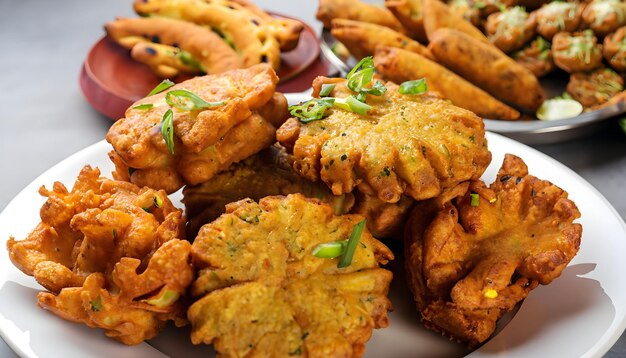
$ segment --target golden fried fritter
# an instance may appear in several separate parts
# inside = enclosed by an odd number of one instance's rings
[[[537,31],[539,35],[546,39],[551,40],[555,34],[562,31],[567,32],[573,32],[577,30],[581,22],[582,6],[575,2],[568,2],[554,1],[544,5],[534,13],[537,21]]]
[[[326,28],[331,28],[331,21],[334,19],[346,19],[365,22],[372,23],[387,27],[396,31],[403,32],[404,30],[400,23],[389,10],[358,0],[320,0],[316,18],[322,22]]]
[[[570,34],[563,32],[558,33],[553,37],[552,44],[552,55],[556,66],[570,73],[585,71],[590,71],[601,66],[603,57],[602,52],[602,45],[598,45],[596,36],[589,30]]]
[[[618,29],[613,33],[604,38],[603,47],[603,53],[604,57],[611,67],[617,71],[622,72],[626,70],[626,26],[625,26]]]
[[[137,344],[156,335],[169,319],[173,319],[179,324],[184,323],[184,309],[178,301],[194,277],[190,263],[190,245],[185,239],[182,211],[174,207],[164,191],[138,187],[130,183],[101,178],[99,170],[86,166],[81,172],[72,190],[68,191],[63,184],[56,182],[51,192],[42,186],[40,193],[48,198],[40,212],[41,222],[24,241],[7,240],[7,248],[12,262],[26,274],[34,276],[38,282],[52,293],[39,293],[39,305],[65,319],[105,329],[107,335],[127,344]]]
[[[301,175],[312,181],[322,180],[330,187],[335,195],[351,192],[357,185],[361,192],[377,197],[384,202],[393,203],[398,202],[403,194],[421,200],[437,196],[442,189],[472,178],[479,178],[490,161],[491,156],[484,135],[484,124],[478,116],[430,94],[412,95],[403,95],[398,92],[398,86],[388,81],[386,93],[379,97],[368,95],[367,102],[372,107],[366,116],[336,108],[331,109],[329,117],[304,124],[295,118],[289,119],[277,132],[277,140],[294,154],[294,169]],[[344,99],[351,93],[344,80],[319,77],[313,83],[315,97],[324,83],[336,83],[331,96]]]
[[[535,16],[530,16],[521,6],[516,6],[511,8],[489,15],[486,22],[485,27],[489,40],[497,47],[501,50],[506,53],[516,50],[522,47],[535,36],[537,23]]]
[[[338,259],[318,258],[311,253],[319,244],[347,239],[356,223],[363,219],[357,215],[335,216],[329,205],[297,195],[265,197],[258,204],[251,200],[244,200],[228,205],[226,213],[212,223],[203,226],[192,246],[193,264],[200,270],[198,279],[192,285],[192,295],[198,299],[189,307],[188,316],[192,326],[191,340],[195,344],[212,342],[219,356],[270,356],[284,357],[295,355],[318,357],[358,357],[362,355],[373,328],[383,328],[388,325],[387,311],[391,309],[391,302],[386,298],[392,276],[391,272],[378,267],[394,257],[390,250],[364,230],[350,266],[337,268]]]
[[[407,32],[407,35],[423,43],[427,43],[428,41],[424,28],[422,11],[423,7],[422,0],[385,0],[385,6],[402,25]]]
[[[585,28],[590,28],[597,37],[602,37],[613,32],[618,28],[626,24],[626,4],[620,0],[593,0],[586,5],[582,13],[582,18]]]
[[[512,54],[512,57],[515,61],[529,70],[538,78],[544,76],[553,71],[555,67],[551,51],[551,44],[539,36],[522,49]]]
[[[269,66],[260,64],[246,69],[230,71],[222,74],[198,77],[181,83],[163,92],[138,101],[126,111],[125,117],[114,123],[107,134],[107,141],[112,144],[114,151],[109,154],[116,166],[115,179],[129,180],[135,184],[165,190],[169,193],[176,191],[185,184],[197,184],[208,180],[218,172],[227,168],[232,163],[246,158],[273,143],[276,129],[288,115],[286,98],[274,90],[279,78]],[[170,107],[164,100],[168,92],[182,89],[192,92],[207,102],[225,101],[223,105],[197,110],[182,110]],[[168,109],[173,111],[173,135],[172,154],[162,134],[163,118]],[[153,105],[148,109],[135,107],[138,105]]]
[[[566,192],[549,182],[530,175],[522,159],[508,154],[493,184],[489,187],[479,181],[467,182],[449,190],[439,197],[416,205],[405,233],[408,280],[423,321],[427,327],[474,346],[486,340],[494,331],[498,319],[522,300],[539,284],[548,284],[558,276],[579,250],[582,226],[572,222],[581,215]]]
[[[605,104],[613,97],[624,90],[624,78],[609,68],[600,68],[593,71],[577,73],[572,74],[566,88],[568,93],[577,101],[581,103],[585,108],[596,107]]]
[[[400,238],[406,218],[415,200],[405,196],[397,203],[386,203],[375,197],[363,194],[356,190],[336,197],[324,183],[310,181],[297,174],[292,167],[287,153],[280,145],[274,145],[247,159],[233,165],[227,170],[218,174],[210,180],[197,186],[186,186],[183,191],[183,200],[188,218],[187,229],[188,237],[195,237],[201,226],[214,220],[224,213],[226,204],[248,198],[258,200],[266,196],[300,193],[307,197],[319,199],[331,205],[335,214],[355,213],[364,216],[367,220],[367,227],[375,238]]]
[[[163,18],[120,18],[115,21],[106,24],[105,29],[108,35],[119,44],[129,49],[142,42],[159,44],[176,47],[185,52],[198,64],[203,72],[211,74],[219,73],[240,67],[241,62],[236,52],[217,35],[209,30],[188,22]],[[212,51],[206,51],[207,47]]]

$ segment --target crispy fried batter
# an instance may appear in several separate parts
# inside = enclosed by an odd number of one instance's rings
[[[192,324],[192,340],[194,344],[213,343],[219,356],[268,356],[286,357],[290,355],[358,357],[362,355],[373,328],[383,328],[388,325],[387,311],[391,309],[391,303],[386,296],[392,276],[391,272],[378,267],[394,257],[390,250],[364,230],[350,266],[337,269],[338,259],[325,259],[312,256],[312,250],[321,243],[347,239],[354,225],[363,218],[357,215],[334,216],[331,207],[318,201],[296,194],[285,197],[279,196],[263,198],[258,204],[251,200],[244,200],[228,205],[227,212],[214,222],[202,228],[192,247],[193,264],[200,269],[199,276],[192,286],[192,294],[199,299],[189,308],[188,317]]]
[[[558,276],[579,250],[582,226],[572,221],[581,216],[574,203],[567,198],[567,193],[551,183],[529,175],[527,167],[521,159],[512,155],[507,155],[495,181],[489,188],[479,181],[466,182],[448,191],[440,197],[419,204],[415,207],[405,233],[409,285],[413,292],[423,320],[428,327],[473,346],[486,340],[493,333],[497,319],[523,299],[539,284],[548,284]],[[478,204],[472,205],[472,195],[478,195]]]
[[[577,30],[581,22],[582,6],[575,2],[566,2],[554,1],[544,5],[534,13],[537,20],[537,31],[539,35],[548,40],[551,40],[555,34],[562,31],[569,32],[573,32]]]
[[[330,187],[335,195],[351,192],[355,186],[365,194],[376,196],[384,202],[395,203],[405,194],[419,200],[430,198],[439,194],[442,189],[472,178],[479,178],[490,161],[491,155],[487,149],[483,122],[478,116],[430,94],[414,95],[400,95],[397,85],[388,81],[386,93],[380,97],[368,96],[367,102],[373,108],[364,116],[336,108],[324,119],[303,124],[295,118],[288,120],[277,132],[278,141],[294,154],[294,169],[301,175],[312,181],[322,180]],[[314,95],[318,94],[322,84],[331,82],[337,84],[330,96],[346,98],[351,92],[345,84],[345,80],[319,77],[313,83]]]
[[[624,78],[610,68],[600,68],[590,72],[584,72],[572,74],[566,88],[568,93],[577,101],[581,103],[586,108],[597,107],[609,102],[609,100],[624,90]]]
[[[488,35],[489,40],[497,47],[501,50],[506,53],[516,50],[522,47],[534,37],[537,23],[535,16],[530,16],[521,6],[516,6],[500,12],[490,14],[486,21],[485,28]]]
[[[563,32],[558,33],[553,37],[552,44],[552,55],[556,66],[570,73],[593,70],[601,66],[603,57],[602,52],[602,45],[598,44],[596,36],[589,30],[581,32],[573,33],[572,34]]]
[[[476,27],[457,14],[451,11],[450,7],[444,3],[438,0],[423,0],[423,20],[425,31],[429,40],[432,41],[432,37],[437,30],[444,28],[450,28],[462,32],[480,42],[489,43],[489,41],[485,35]]]
[[[343,44],[355,58],[359,60],[367,56],[373,55],[377,46],[389,46],[404,49],[421,55],[430,59],[435,59],[429,49],[418,42],[396,31],[380,25],[357,21],[342,19],[333,19],[331,32],[333,36]]]
[[[162,18],[121,18],[105,25],[106,32],[111,38],[121,45],[130,49],[138,43],[143,42],[149,42],[177,47],[189,53],[200,64],[203,71],[212,74],[219,73],[240,67],[240,60],[236,52],[217,35],[206,29],[191,23],[177,20]]]
[[[617,71],[622,72],[626,70],[626,48],[623,46],[626,42],[626,26],[625,26],[618,29],[613,33],[604,38],[603,47],[603,53],[604,57],[611,67]]]
[[[7,248],[12,262],[26,274],[34,276],[39,283],[51,292],[39,293],[39,305],[65,319],[105,329],[105,334],[127,344],[137,344],[156,335],[169,319],[175,320],[179,324],[184,323],[184,309],[177,299],[185,294],[186,288],[193,280],[193,271],[189,263],[190,245],[184,238],[184,221],[181,210],[175,208],[169,200],[165,192],[146,188],[141,189],[130,183],[101,178],[99,170],[86,166],[81,172],[72,190],[68,191],[63,184],[56,182],[52,191],[41,188],[40,193],[48,198],[40,211],[41,222],[24,241],[7,240]]]
[[[602,37],[611,33],[621,26],[626,25],[626,5],[623,1],[617,0],[594,0],[587,3],[582,13],[582,20],[585,28],[590,28],[598,37]]]
[[[422,0],[385,0],[385,6],[402,25],[407,32],[407,35],[423,43],[427,43],[428,40],[424,28],[422,10],[423,7]]]
[[[538,78],[544,76],[553,71],[555,67],[551,51],[551,44],[538,35],[537,38],[531,42],[524,48],[512,54],[512,57],[515,61],[529,70]]]
[[[165,190],[169,193],[176,191],[185,184],[197,184],[208,180],[218,172],[227,168],[232,163],[243,159],[274,143],[275,130],[287,116],[287,102],[283,95],[274,92],[278,79],[274,71],[267,65],[257,65],[247,69],[230,71],[223,74],[197,77],[174,86],[170,90],[185,89],[196,94],[207,102],[226,101],[224,105],[203,110],[186,111],[173,109],[174,155],[170,153],[162,134],[160,125],[165,112],[171,108],[163,99],[168,91],[148,97],[137,102],[126,111],[125,117],[113,124],[106,137],[115,150],[109,155],[116,166],[115,179],[129,180],[136,184]],[[134,109],[137,104],[154,104],[150,109]]]
[[[183,191],[183,199],[188,220],[187,227],[188,237],[195,237],[201,226],[214,220],[224,213],[226,204],[248,198],[258,200],[266,196],[300,193],[309,198],[317,198],[331,205],[335,214],[355,213],[366,217],[368,228],[375,238],[400,238],[403,226],[414,200],[405,196],[397,203],[386,203],[375,197],[364,194],[356,190],[336,197],[324,183],[312,182],[297,174],[292,167],[290,159],[283,147],[276,144],[241,162],[234,164],[227,170],[217,175],[208,181],[196,186],[186,186]]]
[[[323,23],[326,28],[331,28],[331,21],[334,19],[346,19],[365,22],[372,23],[387,27],[396,31],[403,32],[404,30],[400,23],[389,10],[357,0],[320,0],[318,10],[316,15],[317,19]]]

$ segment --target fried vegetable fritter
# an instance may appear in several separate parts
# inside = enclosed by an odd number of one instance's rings
[[[507,154],[501,169],[490,187],[479,181],[467,182],[447,191],[440,197],[418,204],[413,211],[405,233],[408,280],[423,321],[427,327],[473,346],[485,341],[494,331],[498,319],[506,312],[511,310],[539,284],[548,284],[558,277],[578,251],[582,232],[582,225],[572,222],[581,216],[575,204],[569,199],[567,193],[551,183],[528,174],[528,169],[521,159]]]
[[[575,2],[569,2],[553,1],[543,6],[534,13],[537,21],[537,31],[539,35],[548,40],[551,40],[555,34],[562,31],[567,32],[573,32],[578,29],[581,21],[582,7],[581,5]]]
[[[350,265],[344,268],[338,268],[338,259],[318,258],[311,253],[319,244],[347,239],[356,223],[363,219],[357,215],[335,216],[330,205],[295,194],[295,195],[267,197],[257,203],[251,200],[244,200],[227,205],[226,213],[212,223],[203,226],[192,246],[193,265],[200,270],[198,279],[193,283],[191,291],[196,300],[189,309],[188,316],[192,326],[191,340],[195,344],[213,344],[219,356],[268,356],[285,357],[292,355],[315,357],[358,357],[362,355],[373,328],[383,328],[388,325],[387,312],[392,307],[387,295],[392,273],[378,266],[394,258],[392,252],[364,229]]]
[[[286,98],[275,91],[278,78],[275,72],[267,65],[260,64],[244,69],[229,71],[222,74],[197,77],[176,85],[163,92],[138,101],[126,111],[125,117],[113,124],[106,136],[107,141],[112,144],[114,151],[109,155],[116,166],[115,179],[128,180],[138,185],[174,192],[185,184],[198,184],[209,179],[218,172],[227,168],[232,163],[243,159],[274,143],[276,128],[281,125],[288,114]],[[223,105],[195,110],[184,110],[171,107],[166,103],[165,96],[173,90],[186,90],[208,102],[224,101]],[[172,111],[173,143],[169,148],[163,136],[164,116],[168,110]],[[139,105],[152,105],[148,109],[137,107]]]
[[[608,102],[611,98],[624,90],[624,79],[614,71],[608,68],[601,68],[590,72],[584,72],[572,74],[567,86],[567,91],[574,99],[582,104],[584,108],[596,107]]]
[[[295,118],[289,119],[277,132],[277,140],[294,155],[293,167],[299,174],[312,181],[323,180],[337,196],[349,192],[356,187],[363,193],[377,197],[384,202],[393,203],[398,202],[403,194],[421,200],[437,196],[443,188],[455,185],[459,182],[480,176],[490,161],[491,155],[487,148],[483,121],[473,113],[455,106],[431,94],[403,95],[398,92],[398,86],[388,81],[386,93],[379,97],[367,95],[367,103],[372,106],[367,115],[361,115],[338,108],[331,109],[329,117],[304,124]],[[318,77],[313,84],[313,95],[317,96],[323,84],[332,82],[336,85],[331,93],[332,97],[345,98],[352,93],[343,79],[333,79]]]
[[[626,26],[620,28],[613,33],[605,37],[603,44],[603,53],[604,57],[611,67],[617,71],[621,72],[626,71]]]
[[[297,174],[292,167],[287,153],[280,145],[274,145],[241,162],[234,164],[227,170],[208,181],[196,186],[186,186],[183,191],[183,200],[188,218],[187,231],[189,237],[195,237],[201,226],[214,220],[224,213],[226,204],[247,198],[258,200],[266,196],[300,193],[307,197],[319,199],[329,204],[337,215],[348,213],[359,214],[367,218],[367,227],[375,238],[400,238],[407,215],[415,201],[405,196],[397,203],[385,203],[374,197],[361,193],[356,190],[336,197],[324,183],[310,181]]]
[[[377,24],[383,26],[388,27],[393,30],[403,32],[404,30],[401,24],[393,15],[390,11],[383,7],[380,7],[357,0],[320,0],[318,9],[315,17],[322,22],[326,28],[331,28],[331,21],[334,19],[345,19]]]
[[[385,6],[402,25],[407,32],[407,35],[423,43],[427,43],[427,38],[423,23],[423,7],[422,0],[385,0]]]
[[[620,0],[592,0],[585,7],[582,14],[582,19],[585,27],[593,30],[594,34],[600,38],[613,32],[620,27],[626,25],[626,4]]]
[[[22,241],[8,240],[7,247],[11,261],[23,272],[34,277],[43,286],[51,292],[43,292],[38,295],[39,305],[65,319],[104,329],[106,335],[127,344],[138,344],[157,335],[168,320],[173,320],[179,325],[185,323],[184,308],[179,301],[194,277],[190,262],[191,245],[185,239],[182,211],[174,207],[164,191],[138,187],[130,183],[101,178],[99,170],[86,166],[81,172],[72,190],[68,191],[63,184],[56,182],[51,192],[42,186],[40,193],[48,198],[40,211],[41,223]]]
[[[555,67],[551,51],[551,44],[541,37],[539,35],[538,37],[522,49],[512,54],[512,57],[515,61],[529,70],[538,78],[544,76],[553,71]]]
[[[556,66],[570,73],[585,71],[590,71],[601,66],[603,57],[602,52],[602,45],[597,44],[597,39],[591,30],[584,30],[586,31],[571,34],[563,32],[557,33],[554,37],[552,43],[552,55]]]

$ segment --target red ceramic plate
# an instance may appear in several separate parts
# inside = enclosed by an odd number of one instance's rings
[[[105,36],[98,41],[89,52],[81,70],[79,82],[82,91],[88,101],[97,111],[114,120],[121,118],[128,107],[136,101],[142,98],[163,80],[154,75],[147,66],[133,60],[128,50],[118,45]],[[319,75],[327,75],[330,68],[329,63],[320,58],[320,44],[315,32],[305,24],[298,45],[293,51],[281,53],[281,67],[277,73],[280,79],[278,90],[282,92],[296,92],[303,91],[310,87],[312,79]],[[186,76],[179,76],[171,80],[178,82],[190,78]],[[275,17],[287,17],[282,15],[271,14]]]

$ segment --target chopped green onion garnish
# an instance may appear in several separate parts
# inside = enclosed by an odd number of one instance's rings
[[[327,109],[331,108],[335,102],[335,98],[323,98],[321,99],[312,99],[306,102],[296,105],[290,106],[289,110],[292,115],[300,119],[301,123],[307,123],[316,120],[322,119],[326,114]]]
[[[165,113],[162,120],[161,126],[161,130],[162,136],[165,141],[171,155],[175,154],[174,153],[174,138],[173,117],[173,113],[171,109],[168,109]]]
[[[400,86],[398,92],[401,94],[420,94],[426,92],[427,88],[426,80],[427,79],[423,78],[421,79],[403,82]]]
[[[329,96],[332,91],[335,87],[335,84],[322,84],[319,94],[320,97],[325,97]]]
[[[366,223],[365,219],[358,223],[354,226],[350,235],[345,252],[342,257],[338,264],[337,268],[343,268],[348,266],[351,264],[353,256],[360,239]]]
[[[163,201],[160,196],[158,196],[158,195],[154,197],[154,206],[157,208],[159,208],[163,206]]]
[[[132,109],[139,110],[148,110],[152,108],[153,106],[153,104],[151,103],[145,103],[147,104],[142,104],[132,107]]]
[[[167,104],[171,106],[180,110],[184,110],[189,111],[218,106],[225,104],[225,101],[215,102],[208,102],[204,100],[197,95],[192,92],[185,90],[173,90],[168,92],[165,99]]]
[[[149,92],[147,96],[151,96],[155,94],[157,94],[175,85],[174,82],[170,81],[169,79],[165,79],[151,91]]]
[[[98,296],[95,300],[91,301],[90,302],[91,309],[93,312],[97,312],[101,310],[102,308],[102,300],[100,295],[98,295]]]
[[[178,300],[181,295],[177,292],[172,290],[166,289],[160,297],[144,301],[149,304],[157,307],[162,308],[169,306]]]
[[[366,115],[368,112],[372,107],[358,100],[358,99],[351,95],[352,96],[349,96],[345,99],[345,103],[349,106],[349,110],[352,112],[362,115]]]
[[[476,193],[471,193],[470,196],[470,206],[476,207],[479,206],[480,201],[479,200],[479,195]]]
[[[323,243],[318,245],[313,249],[312,254],[317,257],[322,258],[330,259],[338,257],[344,254],[349,240],[342,240],[340,241],[336,241]]]

